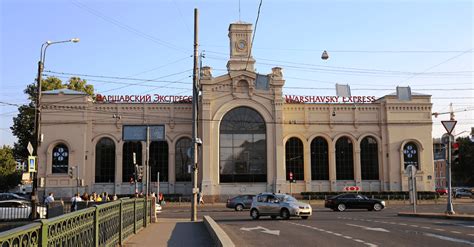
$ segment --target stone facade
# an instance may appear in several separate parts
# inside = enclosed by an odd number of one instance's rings
[[[201,68],[198,135],[204,141],[200,148],[198,184],[206,196],[224,197],[242,193],[255,193],[267,191],[300,193],[306,191],[342,191],[345,186],[360,186],[363,191],[408,191],[407,177],[404,172],[404,148],[407,143],[414,143],[417,148],[418,162],[417,183],[418,191],[433,191],[435,184],[434,178],[431,111],[432,103],[429,95],[413,95],[411,101],[399,101],[395,95],[387,95],[370,103],[327,103],[315,104],[288,102],[282,92],[285,83],[282,68],[276,67],[267,75],[257,74],[254,69],[255,60],[251,56],[250,50],[251,24],[235,23],[229,26],[230,55],[226,74],[214,77],[210,67]],[[122,158],[123,146],[122,133],[124,125],[165,125],[165,138],[169,148],[168,181],[160,183],[160,192],[191,194],[191,182],[175,182],[175,149],[177,140],[183,137],[191,138],[192,116],[192,107],[190,103],[131,103],[97,102],[85,94],[59,91],[44,92],[41,103],[42,107],[41,131],[44,138],[39,150],[39,190],[44,192],[55,191],[57,195],[70,195],[76,191],[76,181],[65,174],[52,173],[53,148],[60,143],[66,145],[69,151],[69,166],[77,166],[80,178],[84,181],[79,191],[96,192],[106,191],[112,194],[129,194],[134,192],[134,185],[122,181]],[[241,106],[248,107],[258,112],[264,120],[266,132],[266,182],[220,183],[219,135],[221,120],[229,111]],[[112,139],[115,145],[115,183],[95,183],[96,144],[103,136]],[[304,179],[291,184],[287,179],[285,152],[286,142],[294,136],[303,142]],[[328,142],[329,180],[311,180],[311,141],[317,137],[323,137]],[[354,180],[336,180],[336,141],[343,136],[348,138],[353,145],[353,158]],[[368,135],[377,141],[378,180],[362,180],[361,175],[361,154],[360,143]],[[146,157],[146,144],[142,142],[142,157]],[[149,187],[156,188],[156,182],[152,182]]]

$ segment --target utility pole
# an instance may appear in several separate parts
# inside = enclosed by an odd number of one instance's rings
[[[192,112],[193,124],[192,128],[193,148],[193,174],[192,178],[193,182],[193,194],[191,216],[191,221],[197,221],[197,196],[198,190],[197,185],[198,173],[197,140],[197,115],[198,93],[198,10],[196,7],[194,10],[194,55],[193,78],[193,87],[192,108]]]

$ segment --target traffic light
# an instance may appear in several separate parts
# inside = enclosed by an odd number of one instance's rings
[[[69,177],[72,178],[73,178],[74,174],[74,167],[69,167],[68,172]]]
[[[454,142],[453,144],[452,142],[451,157],[451,164],[454,165],[458,165],[459,163],[459,144],[458,142]]]
[[[293,176],[293,172],[289,172],[289,179],[290,183],[294,183],[295,181]]]

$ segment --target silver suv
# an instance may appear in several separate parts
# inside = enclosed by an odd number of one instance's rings
[[[286,220],[291,216],[295,216],[300,217],[303,219],[308,219],[308,217],[312,215],[312,209],[310,205],[305,203],[299,202],[293,197],[285,194],[265,193],[260,193],[254,197],[251,206],[250,215],[254,220],[259,219],[260,216],[271,216],[272,219],[274,219],[278,216]]]

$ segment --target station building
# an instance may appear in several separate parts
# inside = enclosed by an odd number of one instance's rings
[[[202,67],[200,71],[200,95],[198,103],[198,136],[202,141],[199,151],[198,184],[204,195],[216,199],[244,193],[275,192],[289,193],[342,191],[348,186],[358,186],[363,191],[408,191],[408,178],[405,172],[406,165],[415,165],[418,169],[416,174],[418,191],[433,191],[435,186],[434,176],[431,109],[431,95],[413,94],[410,101],[400,101],[394,93],[377,99],[373,97],[359,97],[343,98],[335,96],[283,95],[285,81],[282,68],[275,67],[267,74],[256,73],[250,51],[252,25],[240,22],[229,25],[230,58],[227,64],[228,72],[222,75],[213,75],[211,67]],[[130,182],[134,172],[134,162],[144,166],[148,154],[151,173],[151,191],[156,191],[158,172],[160,193],[192,194],[189,149],[192,145],[192,107],[189,97],[153,95],[96,95],[95,99],[81,92],[63,89],[43,92],[42,100],[41,132],[44,138],[39,149],[39,191],[46,193],[53,191],[59,196],[70,196],[79,184],[79,192],[107,192],[113,194],[132,194],[136,186]],[[134,133],[124,130],[147,125],[158,132],[148,147],[143,139],[133,140]],[[69,167],[75,167],[73,178],[68,175]]]

